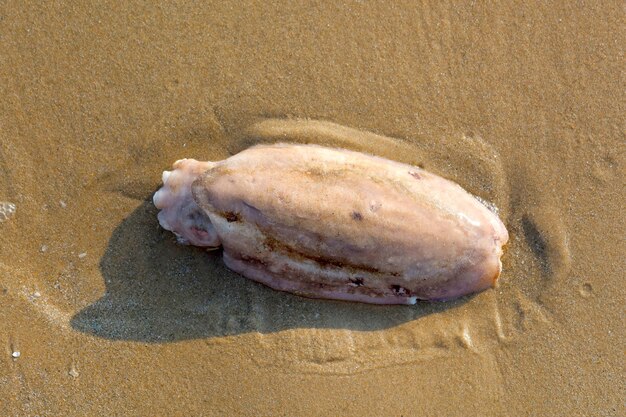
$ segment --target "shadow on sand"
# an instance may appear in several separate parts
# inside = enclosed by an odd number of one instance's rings
[[[207,338],[253,332],[270,333],[292,328],[337,328],[357,330],[374,330],[388,328],[434,313],[456,307],[468,301],[468,297],[445,303],[419,303],[415,306],[381,306],[335,301],[309,299],[273,290],[245,278],[227,269],[221,260],[221,251],[207,252],[198,248],[176,245],[172,234],[160,228],[156,219],[157,211],[150,201],[146,201],[115,229],[99,266],[106,283],[106,292],[101,298],[75,315],[70,324],[79,331],[110,339],[152,342],[168,342],[188,339]]]

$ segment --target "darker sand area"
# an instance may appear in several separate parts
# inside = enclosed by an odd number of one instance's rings
[[[0,4],[0,201],[15,203],[16,213],[0,225],[0,415],[32,416],[141,415],[273,416],[613,416],[624,415],[625,220],[624,49],[624,11],[619,2],[594,2],[590,4],[507,2],[485,5],[479,2],[226,2],[123,5],[119,2],[66,6],[37,6],[11,1]],[[160,184],[160,172],[181,157],[218,161],[255,143],[282,140],[347,147],[422,166],[461,184],[469,191],[497,205],[511,236],[503,258],[504,268],[498,287],[454,302],[387,307],[308,299],[276,292],[229,272],[218,254],[176,245],[171,234],[159,228],[150,198]]]

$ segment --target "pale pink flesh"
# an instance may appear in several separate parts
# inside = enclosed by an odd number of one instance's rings
[[[156,192],[153,197],[153,204],[159,209],[158,218],[160,225],[165,229],[173,232],[177,237],[179,243],[207,247],[216,247],[220,245],[219,238],[207,215],[198,206],[193,199],[191,185],[196,178],[214,165],[210,162],[203,162],[192,159],[182,159],[173,164],[174,171],[164,171],[162,177],[163,187]]]
[[[317,288],[312,292],[309,286],[305,283],[282,278],[281,276],[269,273],[261,268],[256,268],[248,263],[239,260],[232,257],[225,251],[223,257],[224,263],[232,270],[248,278],[261,283],[273,289],[288,292],[313,298],[331,299],[369,303],[382,304],[406,304],[411,305],[417,302],[417,297],[399,297],[395,295],[375,297],[375,302],[371,296],[363,294]]]
[[[311,297],[347,300],[383,304],[413,304],[417,299],[446,300],[485,289],[493,285],[501,270],[500,255],[509,235],[498,217],[456,184],[418,168],[349,151],[302,145],[273,145],[252,148],[219,163],[206,163],[190,160],[179,163],[155,198],[160,222],[190,243],[202,246],[224,245],[224,260],[228,267],[249,278],[277,289]],[[196,201],[213,225],[207,228],[207,217],[184,215],[197,209]],[[194,200],[184,187],[193,183]],[[194,182],[195,177],[208,167],[208,171]],[[316,170],[325,170],[329,175],[320,175]],[[207,233],[198,238],[198,229]],[[199,218],[201,225],[193,225]]]

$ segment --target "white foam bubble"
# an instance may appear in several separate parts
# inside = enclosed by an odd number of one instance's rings
[[[9,219],[15,214],[16,210],[16,205],[10,202],[0,202],[0,223]]]

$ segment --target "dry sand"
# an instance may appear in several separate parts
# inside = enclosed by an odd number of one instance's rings
[[[625,416],[625,240],[624,11],[621,2],[552,3],[508,2],[277,2],[148,3],[104,2],[69,6],[8,1],[0,3],[0,201],[15,203],[17,212],[0,224],[0,415],[22,416],[153,415],[296,416],[523,416]],[[172,235],[159,228],[150,198],[160,181],[160,172],[180,157],[219,160],[255,142],[286,139],[359,149],[419,165],[459,182],[468,190],[497,204],[511,235],[498,288],[450,303],[386,307],[306,299],[268,289],[226,270],[218,254],[175,245]]]

